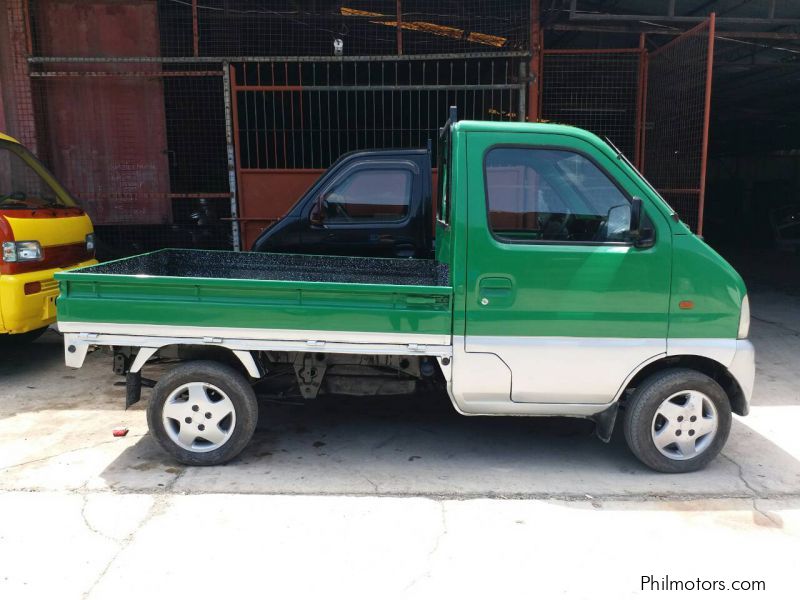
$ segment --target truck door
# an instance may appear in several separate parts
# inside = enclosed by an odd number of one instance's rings
[[[465,352],[496,354],[511,370],[511,400],[517,402],[564,403],[608,403],[636,366],[666,352],[671,259],[670,238],[665,217],[644,203],[645,219],[656,240],[650,248],[636,248],[629,238],[629,203],[638,190],[612,157],[582,138],[553,134],[469,132],[467,141],[468,213],[469,226],[467,251]]]
[[[411,160],[387,160],[366,159],[353,161],[322,189],[309,207],[307,228],[302,233],[302,246],[314,248],[315,253],[324,254],[386,256],[413,256],[417,251],[418,227],[419,219],[415,218],[422,196],[422,180],[419,166]]]

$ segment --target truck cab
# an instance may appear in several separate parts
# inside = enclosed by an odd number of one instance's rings
[[[253,244],[252,251],[383,257],[430,257],[433,252],[433,222],[431,198],[431,158],[428,150],[372,150],[347,153],[335,162],[297,202],[282,219],[265,230]]]
[[[0,133],[0,242],[3,246],[0,261],[0,341],[28,341],[35,338],[57,319],[55,301],[59,289],[53,276],[57,271],[94,264],[94,237],[92,223],[86,214],[46,168],[26,149],[13,138]]]

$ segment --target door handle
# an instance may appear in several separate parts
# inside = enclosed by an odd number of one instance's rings
[[[502,277],[486,277],[479,280],[478,290],[479,292],[479,301],[482,306],[487,306],[493,303],[500,303],[501,306],[507,306],[513,299],[514,286],[513,282],[510,278]]]

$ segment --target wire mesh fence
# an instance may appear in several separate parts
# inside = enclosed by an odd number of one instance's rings
[[[450,105],[458,106],[461,118],[489,120],[525,120],[528,98],[529,0],[444,0],[435,4],[418,0],[359,0],[291,4],[258,0],[160,0],[148,2],[70,2],[63,0],[6,0],[14,62],[1,66],[14,87],[15,103],[6,107],[14,132],[44,160],[86,206],[112,256],[169,246],[230,247],[236,244],[238,218],[243,223],[243,202],[252,202],[261,218],[272,196],[255,187],[242,199],[241,188],[253,174],[282,171],[296,179],[288,189],[294,194],[346,151],[361,149],[434,146]],[[702,149],[703,84],[708,35],[699,28],[651,56],[644,122],[642,53],[639,49],[590,51],[544,50],[539,86],[542,118],[583,127],[608,138],[633,160],[644,158],[646,174],[694,227],[702,198],[698,154]],[[343,40],[342,56],[332,56],[336,39]],[[73,23],[82,33],[78,37],[62,23]],[[639,152],[638,141],[647,139],[646,152]]]
[[[309,178],[351,149],[382,147],[424,147],[446,116],[447,105],[458,103],[465,117],[495,119],[518,119],[525,82],[518,65],[528,62],[529,0],[444,0],[435,5],[419,0],[362,0],[289,3],[266,0],[161,0],[130,2],[43,0],[7,0],[14,17],[17,68],[13,87],[21,99],[13,128],[72,191],[93,218],[106,255],[129,254],[165,246],[230,247],[236,244],[240,180],[231,174],[283,168],[292,176]],[[253,200],[259,205],[271,202],[263,193]],[[226,83],[231,80],[238,88],[232,96]],[[334,58],[334,41],[342,42]]]
[[[622,49],[618,50],[544,50],[542,61],[542,86],[540,114],[544,120],[577,126],[609,139],[632,160],[636,161],[640,98],[639,89],[643,85],[641,63],[644,55],[639,49]]]
[[[241,208],[243,214],[266,211],[274,220],[286,206],[263,208],[273,201],[262,193],[262,188],[243,190],[253,180],[240,175],[286,169],[299,175],[303,169],[324,169],[346,152],[358,149],[425,147],[430,139],[435,148],[437,128],[446,120],[447,106],[458,105],[463,118],[515,121],[525,117],[526,52],[448,58],[407,57],[392,59],[269,60],[265,58],[228,67],[224,64],[194,63],[161,57],[130,59],[32,59],[29,76],[40,156],[75,195],[93,218],[106,256],[118,256],[164,247],[230,248],[235,245],[236,191],[252,206]],[[231,183],[229,153],[235,150],[238,179]],[[232,91],[225,91],[225,74],[229,74]]]
[[[653,185],[695,232],[702,233],[702,227],[709,115],[710,87],[712,73],[714,24],[712,18],[650,53],[648,57],[646,103],[643,132],[643,147],[642,170]]]
[[[382,148],[424,148],[430,140],[435,152],[438,139],[437,130],[446,119],[448,106],[458,106],[460,118],[483,120],[524,120],[527,83],[524,70],[528,59],[525,53],[514,55],[422,60],[400,60],[295,62],[287,61],[237,64],[233,73],[240,168],[246,169],[325,169],[341,155],[352,150]]]
[[[30,79],[28,75],[28,65],[26,59],[30,52],[30,45],[28,33],[28,14],[24,2],[18,1],[8,1],[4,15],[0,12],[0,19],[5,16],[5,22],[0,34],[5,36],[6,52],[0,61],[0,74],[2,81],[0,92],[3,92],[2,105],[0,112],[0,124],[19,141],[35,153],[38,149],[35,132],[37,116],[34,110]]]
[[[322,0],[312,3],[292,3],[258,0],[157,0],[163,56],[331,56],[334,51],[334,40],[341,40],[343,55],[370,55],[460,53],[527,49],[529,33],[529,0],[445,0],[434,3],[423,0]]]
[[[437,58],[414,57],[355,60],[342,59],[313,61],[283,60],[241,63],[231,69],[231,81],[237,181],[244,247],[249,247],[264,228],[282,217],[298,198],[328,166],[345,153],[365,149],[424,148],[429,145],[435,157],[439,127],[446,121],[448,106],[457,105],[460,118],[488,120],[525,120],[527,81],[525,70],[529,58],[526,52],[463,57]]]
[[[138,64],[135,71],[117,63],[72,65],[72,70],[33,71],[31,75],[40,156],[90,214],[107,255],[130,254],[167,246],[186,246],[206,248],[231,247],[231,226],[224,220],[231,217],[231,195],[228,181],[222,69],[163,69],[161,64]]]

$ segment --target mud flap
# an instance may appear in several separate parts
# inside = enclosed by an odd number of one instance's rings
[[[603,411],[592,416],[592,418],[595,422],[595,434],[600,440],[606,443],[610,441],[613,431],[620,403],[616,402],[615,403]]]
[[[142,387],[153,388],[156,382],[153,380],[142,378],[141,372],[132,373],[128,372],[126,375],[126,391],[125,410],[140,400]]]

